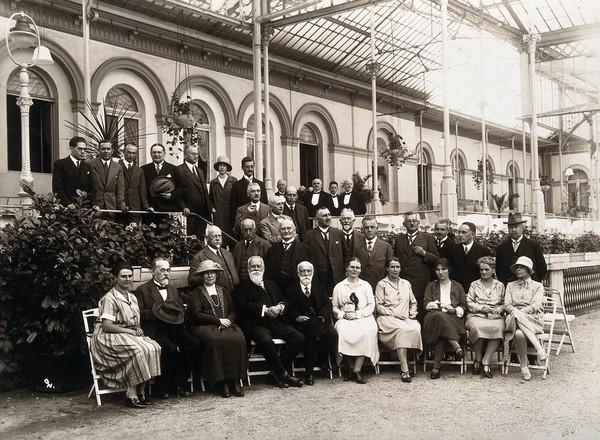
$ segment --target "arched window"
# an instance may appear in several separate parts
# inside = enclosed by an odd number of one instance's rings
[[[198,134],[199,140],[198,144],[199,156],[198,166],[204,171],[205,176],[209,176],[208,165],[210,162],[210,133],[212,127],[207,113],[203,107],[195,102],[192,102],[192,114],[197,118],[199,126],[199,132]]]
[[[40,75],[29,69],[29,91],[34,104],[29,108],[30,146],[30,164],[32,172],[47,173],[52,173],[54,135],[55,127],[54,100],[51,95],[49,86]],[[21,159],[21,121],[20,108],[17,104],[17,99],[20,94],[20,88],[19,69],[15,69],[9,77],[6,88],[7,92],[7,100],[6,119],[7,123],[8,171],[20,171],[22,166]]]
[[[119,128],[122,134],[119,138],[119,143],[124,143],[120,147],[130,142],[132,142],[139,146],[139,120],[140,116],[138,112],[138,106],[133,96],[123,87],[116,86],[110,89],[106,96],[104,103],[106,107],[107,121],[106,120],[107,127],[113,124],[121,124]]]
[[[417,150],[420,150],[420,155],[418,152],[417,176],[418,180],[417,184],[418,190],[418,198],[419,210],[424,209],[432,209],[431,173],[431,165],[432,161],[430,153],[423,147]]]
[[[568,178],[567,184],[568,204],[568,210],[572,212],[582,211],[586,213],[589,209],[589,198],[590,194],[588,176],[583,170],[573,169],[574,174]]]
[[[247,150],[246,155],[250,157],[254,158],[255,154],[255,124],[255,120],[254,115],[251,115],[249,119],[248,119],[245,136],[246,136],[246,144]],[[262,127],[263,129],[263,134],[262,138],[264,143],[264,132],[265,126],[263,121]]]
[[[509,210],[518,210],[517,202],[516,198],[518,197],[517,184],[518,174],[518,170],[513,162],[508,167],[508,192]]]
[[[453,174],[456,184],[457,196],[458,199],[465,199],[465,162],[463,158],[460,154],[454,154],[452,158],[452,162]]]
[[[312,180],[319,177],[319,144],[318,137],[314,129],[310,126],[305,124],[301,129],[299,135],[300,141],[299,145],[300,149],[300,184],[309,187],[312,185]]]

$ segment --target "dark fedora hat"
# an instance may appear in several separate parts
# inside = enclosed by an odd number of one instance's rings
[[[178,302],[171,300],[167,300],[163,302],[159,302],[155,303],[152,307],[152,311],[155,316],[160,320],[166,323],[171,324],[181,324],[184,320],[185,314],[183,309]]]
[[[170,177],[166,176],[158,176],[152,181],[149,187],[149,191],[152,197],[156,197],[160,195],[172,192],[175,188],[175,183]]]
[[[522,219],[522,214],[520,213],[509,213],[508,217],[508,221],[502,223],[509,225],[512,225],[525,223],[528,221]]]

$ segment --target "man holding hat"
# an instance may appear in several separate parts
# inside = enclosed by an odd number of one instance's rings
[[[509,239],[500,244],[496,250],[496,273],[499,281],[506,285],[509,282],[517,280],[516,275],[512,272],[510,268],[516,262],[518,258],[524,256],[529,258],[533,263],[533,270],[532,279],[541,283],[547,272],[547,265],[542,251],[538,243],[524,236],[524,231],[526,220],[523,220],[521,213],[509,213],[508,221],[504,222],[508,227]]]
[[[233,225],[232,218],[233,214],[230,211],[230,198],[233,184],[238,180],[229,174],[232,169],[228,156],[219,156],[214,164],[214,168],[218,173],[217,177],[211,180],[209,184],[209,194],[212,207],[213,221],[214,225],[218,226],[225,234],[233,235]],[[223,242],[224,248],[233,244],[227,236],[223,236]]]
[[[152,262],[152,279],[138,287],[135,293],[140,310],[141,327],[145,334],[156,341],[161,347],[161,367],[162,375],[156,379],[153,389],[153,395],[159,398],[168,399],[171,394],[181,397],[188,397],[192,394],[184,388],[192,370],[192,366],[196,363],[199,350],[199,341],[184,327],[185,312],[180,302],[177,288],[169,285],[170,271],[170,262],[165,258],[159,257]]]

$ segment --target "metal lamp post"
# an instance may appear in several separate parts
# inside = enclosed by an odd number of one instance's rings
[[[20,179],[21,188],[18,194],[24,205],[29,200],[27,193],[22,189],[26,186],[32,188],[34,178],[31,173],[30,158],[29,113],[33,101],[29,93],[29,74],[28,69],[38,64],[52,64],[53,60],[47,47],[41,45],[39,32],[34,20],[23,12],[11,15],[6,31],[6,48],[11,59],[20,69],[20,94],[17,100],[17,104],[20,108],[21,118],[21,149],[22,161]],[[28,54],[34,48],[30,61],[20,61],[15,57],[19,52]],[[15,25],[11,29],[10,24],[15,19]]]

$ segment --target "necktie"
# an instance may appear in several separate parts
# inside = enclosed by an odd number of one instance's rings
[[[109,163],[108,162],[104,162],[103,164],[104,168],[105,176],[109,175],[108,174],[109,167]]]
[[[80,160],[77,160],[76,163],[76,168],[79,169],[80,169]]]
[[[367,244],[367,249],[369,252],[370,253],[372,251],[373,247],[373,242],[369,240]]]
[[[219,248],[217,248],[216,253],[216,255],[220,258],[222,258],[222,256]]]
[[[467,245],[464,245],[464,251],[465,255],[467,255],[469,250]]]
[[[156,173],[159,174],[161,170],[162,166],[161,164],[157,164],[156,167]]]
[[[352,234],[345,234],[346,242],[347,246],[350,246],[351,241],[352,237]]]
[[[308,287],[305,287],[304,292],[307,297],[311,296],[310,295],[310,291]]]
[[[328,241],[328,233],[326,232],[322,232],[323,238],[326,246],[328,246],[329,242]]]
[[[512,242],[513,246],[513,250],[516,252],[518,248],[519,244],[519,242],[518,241],[514,241]]]
[[[408,236],[409,244],[409,245],[413,245],[412,244],[416,236],[416,234],[414,235],[410,235]]]
[[[246,250],[249,246],[251,242],[249,241],[245,241],[245,248]]]

